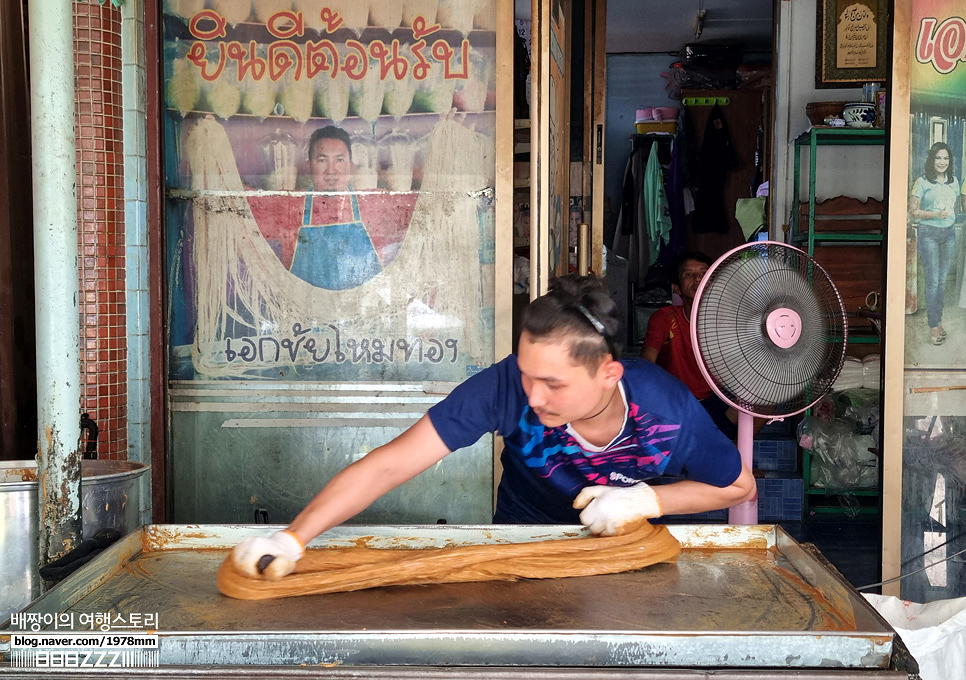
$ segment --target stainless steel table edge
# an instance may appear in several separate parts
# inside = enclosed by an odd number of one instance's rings
[[[34,680],[39,677],[50,679],[68,677],[72,680],[101,680],[108,677],[117,680],[195,680],[206,678],[229,680],[259,678],[271,678],[280,680],[324,677],[339,680],[616,680],[627,678],[650,680],[796,680],[906,680],[910,676],[904,671],[819,669],[813,670],[721,669],[698,671],[683,669],[621,668],[596,668],[590,669],[529,667],[523,668],[489,667],[485,668],[467,667],[440,668],[436,667],[338,667],[310,666],[302,667],[260,666],[256,669],[250,666],[175,666],[123,669],[25,669],[5,667],[0,663],[0,677],[16,680]]]
[[[109,580],[124,563],[143,551],[143,533],[146,527],[140,527],[102,551],[99,555],[24,607],[21,611],[42,614],[55,614],[66,611],[74,604]],[[11,617],[0,623],[0,633],[10,629]],[[7,651],[10,643],[0,637],[0,652]],[[22,632],[40,632],[39,631],[19,631]]]
[[[672,525],[668,527],[685,548],[774,547],[784,551],[805,580],[833,602],[848,603],[856,615],[857,631],[823,631],[820,649],[792,633],[718,631],[697,633],[668,631],[654,632],[480,631],[304,632],[158,631],[162,665],[194,665],[200,658],[211,664],[234,665],[243,657],[248,664],[306,663],[327,665],[472,666],[491,665],[494,645],[500,650],[501,665],[555,666],[566,656],[569,666],[634,666],[703,667],[729,666],[811,668],[888,668],[894,632],[865,600],[787,535],[779,526]],[[144,550],[189,549],[227,549],[256,532],[270,533],[280,527],[261,525],[149,525],[123,538],[22,611],[54,614],[65,611],[111,577],[125,562]],[[421,547],[499,542],[520,542],[589,535],[583,526],[408,525],[404,526],[338,526],[309,544],[315,546],[356,545],[362,536],[371,547],[390,547],[418,539]],[[0,634],[0,652],[9,652],[9,638]],[[575,655],[586,661],[573,664]],[[218,651],[211,645],[214,634]]]
[[[892,651],[892,635],[872,637],[835,631],[823,635],[820,647],[811,640],[795,634],[718,631],[713,633],[673,632],[647,633],[593,633],[556,631],[393,631],[310,632],[220,633],[214,642],[210,633],[161,632],[160,655],[162,665],[192,665],[203,659],[207,663],[231,665],[241,662],[254,665],[293,664],[359,666],[475,666],[662,667],[712,668],[719,667],[776,668],[888,668]],[[500,662],[494,664],[494,649],[498,649]]]

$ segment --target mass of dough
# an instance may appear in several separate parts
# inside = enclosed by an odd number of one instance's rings
[[[221,593],[233,598],[254,600],[349,591],[385,586],[584,576],[631,571],[660,562],[673,562],[680,551],[680,545],[664,525],[645,524],[631,533],[610,537],[591,537],[508,544],[486,544],[426,549],[380,549],[363,547],[308,549],[292,573],[276,581],[250,577],[237,570],[230,553],[217,572],[216,584]]]

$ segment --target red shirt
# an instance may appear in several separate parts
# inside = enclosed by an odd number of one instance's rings
[[[644,346],[657,349],[659,353],[656,362],[660,366],[683,382],[697,399],[703,400],[711,396],[712,391],[698,368],[691,341],[690,325],[681,306],[670,305],[660,308],[653,313],[649,320],[644,340]]]

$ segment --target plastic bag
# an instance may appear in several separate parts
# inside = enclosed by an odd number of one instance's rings
[[[513,263],[513,294],[525,294],[529,292],[530,263],[529,259],[519,255],[515,255]]]
[[[811,414],[802,420],[797,429],[797,436],[800,446],[811,451],[810,484],[813,488],[824,488],[829,495],[837,495],[845,511],[854,517],[860,507],[853,491],[877,488],[879,472],[878,449],[879,391],[862,388],[827,394],[812,410]]]
[[[826,489],[831,493],[845,492],[876,487],[878,479],[878,458],[868,449],[875,448],[875,440],[869,435],[862,435],[854,432],[851,425],[841,420],[836,420],[829,424],[814,426],[814,439],[810,478],[812,486]]]
[[[850,423],[857,434],[872,435],[876,440],[876,446],[879,430],[879,419],[880,407],[878,390],[861,389],[842,393],[838,403],[842,406],[842,418],[845,422]]]
[[[709,69],[734,69],[741,60],[741,46],[736,44],[719,44],[691,43],[685,45],[679,52],[679,61],[685,67],[693,67]]]
[[[681,100],[681,88],[726,89],[735,89],[736,77],[734,69],[709,69],[683,66],[680,62],[675,62],[668,71],[660,74],[666,81],[665,90],[669,99]]]
[[[736,70],[737,83],[739,89],[758,89],[772,86],[772,65],[769,63],[746,63],[737,65]]]
[[[880,372],[880,356],[876,354],[871,354],[861,359],[850,356],[846,357],[839,375],[832,386],[832,391],[846,391],[861,388],[878,390],[881,381]]]
[[[923,604],[903,600],[890,596],[863,593],[863,595],[897,632],[919,665],[919,674],[922,680],[946,680],[963,677],[966,666],[966,597],[944,600]]]

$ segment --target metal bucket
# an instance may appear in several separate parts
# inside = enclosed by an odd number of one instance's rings
[[[41,584],[39,573],[39,527],[37,465],[35,461],[0,461],[0,553],[3,557],[0,561],[0,623],[40,594]],[[137,528],[140,502],[140,477],[150,468],[147,464],[125,461],[103,460],[82,460],[81,498],[83,538],[89,538],[102,529],[113,528],[126,535]]]

